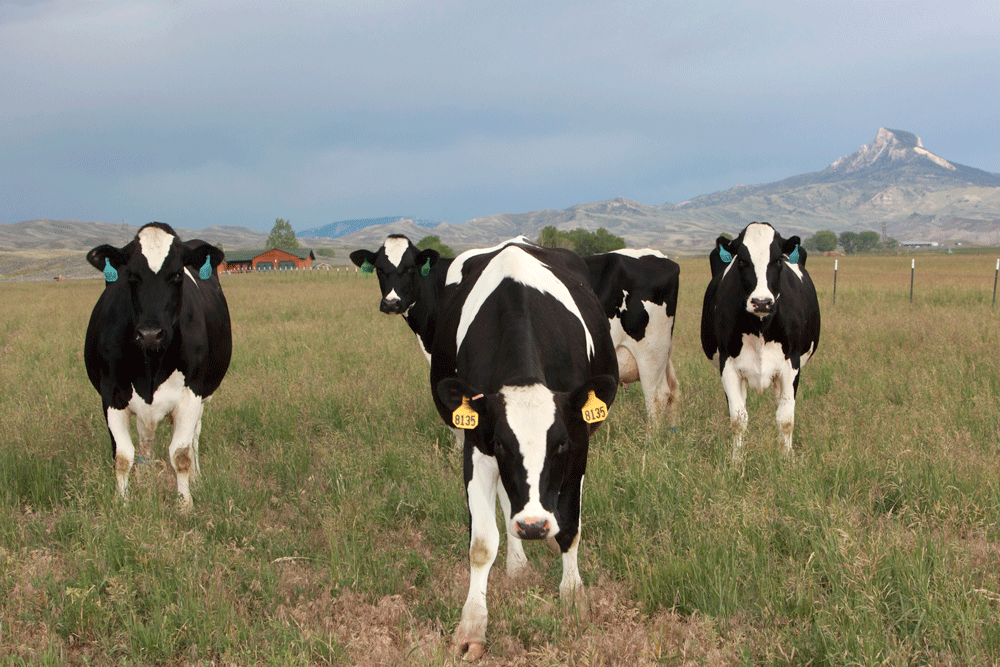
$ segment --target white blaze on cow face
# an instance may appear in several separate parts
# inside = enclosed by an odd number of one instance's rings
[[[517,520],[529,518],[534,521],[547,520],[550,525],[549,538],[558,533],[558,524],[553,514],[541,505],[541,475],[546,462],[548,432],[555,420],[556,408],[553,392],[540,383],[528,386],[503,387],[499,393],[503,397],[505,418],[517,442],[518,450],[522,458],[527,481],[528,497],[522,510],[513,517],[507,517],[509,533],[517,538],[515,527]]]
[[[565,284],[554,275],[545,264],[515,245],[510,245],[498,253],[483,270],[463,305],[456,335],[456,349],[460,349],[468,330],[482,306],[489,297],[505,279],[510,279],[544,293],[550,294],[577,318],[583,328],[587,344],[588,357],[593,358],[595,347],[591,334],[576,303]],[[454,264],[449,270],[449,278]]]
[[[160,228],[150,226],[140,231],[138,235],[141,251],[151,271],[155,274],[160,270],[172,247],[174,236]]]
[[[401,261],[403,256],[411,243],[405,238],[390,237],[384,242],[383,247],[386,258],[394,267],[399,267]]]
[[[756,275],[756,285],[746,301],[746,310],[750,313],[763,317],[771,313],[761,311],[754,307],[754,300],[769,300],[773,301],[775,297],[770,290],[767,283],[767,272],[770,262],[771,246],[774,241],[775,231],[770,225],[752,224],[745,229],[743,244],[749,252],[750,258],[750,268]]]

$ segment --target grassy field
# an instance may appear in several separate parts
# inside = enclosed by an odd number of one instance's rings
[[[235,352],[229,375],[205,413],[201,450],[202,477],[190,515],[177,512],[173,474],[164,458],[169,425],[160,426],[158,461],[137,467],[124,505],[115,495],[108,434],[81,358],[85,325],[102,286],[99,280],[0,285],[0,665],[439,665],[453,663],[450,641],[468,585],[467,534],[460,456],[432,406],[425,363],[402,319],[378,314],[375,279],[332,279],[310,274],[224,276],[233,322]],[[991,308],[994,255],[918,255],[913,303],[909,301],[910,262],[908,258],[840,258],[836,306],[832,303],[833,259],[809,258],[824,314],[819,351],[802,372],[792,461],[778,449],[770,396],[751,395],[746,463],[739,469],[729,462],[728,419],[720,381],[700,350],[699,324],[708,260],[682,259],[675,361],[682,391],[678,429],[647,430],[639,385],[622,393],[593,442],[584,496],[581,568],[591,607],[584,618],[565,615],[557,597],[560,562],[539,545],[527,545],[532,572],[512,582],[495,566],[489,596],[491,617],[484,665],[985,665],[1000,662],[1000,312]]]

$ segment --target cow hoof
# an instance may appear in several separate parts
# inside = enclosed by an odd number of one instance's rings
[[[475,661],[480,659],[484,652],[484,644],[481,642],[475,641],[471,641],[466,643],[462,643],[460,647],[463,661]]]
[[[187,514],[192,511],[194,506],[192,498],[189,496],[184,496],[182,495],[178,497],[178,510],[183,514]]]

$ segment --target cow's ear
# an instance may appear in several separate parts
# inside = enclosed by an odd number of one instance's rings
[[[98,270],[103,272],[107,283],[114,282],[118,279],[118,272],[125,264],[127,260],[122,250],[110,245],[105,244],[94,248],[87,253],[87,261]]]
[[[618,384],[614,377],[607,375],[599,375],[589,379],[569,394],[568,405],[570,414],[590,424],[602,422],[607,416],[607,411],[615,398]]]
[[[796,235],[782,242],[782,253],[788,257],[790,263],[797,264],[804,267],[807,254],[805,250],[801,245],[800,237]]]
[[[198,271],[199,277],[203,280],[209,279],[224,259],[224,251],[217,247],[208,243],[202,243],[194,248],[187,248],[185,245],[184,260],[184,265],[193,268]]]
[[[374,265],[376,258],[376,254],[371,251],[364,249],[360,249],[350,253],[349,257],[356,266],[361,267],[367,262],[370,265]]]
[[[436,250],[430,249],[424,249],[418,256],[416,264],[420,267],[421,276],[422,275],[426,277],[429,273],[431,269],[438,260],[440,256]]]
[[[440,381],[437,386],[437,392],[438,396],[447,409],[453,411],[463,404],[463,399],[482,398],[482,394],[467,383],[458,378],[447,378]]]
[[[725,237],[719,235],[715,245],[709,255],[711,271],[712,275],[714,276],[724,270],[727,265],[732,262],[733,256],[733,249],[728,245],[732,242]]]

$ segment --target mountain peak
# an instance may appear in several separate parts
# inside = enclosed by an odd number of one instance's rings
[[[914,134],[903,131],[880,128],[871,144],[862,146],[856,153],[837,159],[825,172],[835,172],[846,175],[871,169],[887,168],[910,164],[928,166],[928,162],[936,166],[953,171],[957,170],[956,166],[925,149],[920,138]]]

